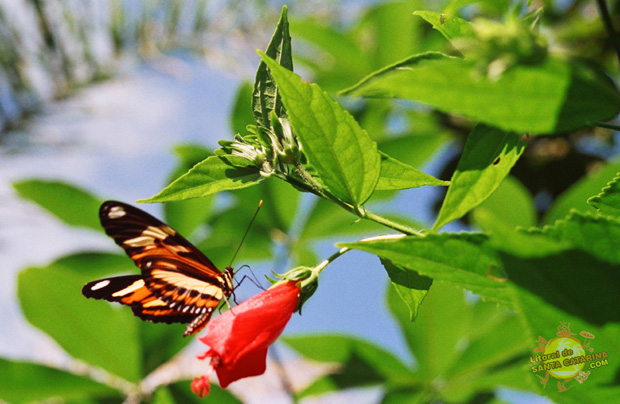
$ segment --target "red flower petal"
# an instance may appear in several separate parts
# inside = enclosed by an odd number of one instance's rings
[[[208,376],[202,376],[202,377],[194,379],[191,384],[191,388],[192,392],[196,394],[200,398],[208,395],[210,390],[210,385]]]
[[[216,370],[221,387],[225,387],[232,382],[241,378],[263,374],[266,368],[266,356],[268,347],[279,337],[289,320],[297,305],[300,290],[295,282],[287,282],[278,285],[255,296],[217,317],[209,324],[206,335],[198,340],[212,348],[199,358],[204,359],[210,356],[212,366]]]

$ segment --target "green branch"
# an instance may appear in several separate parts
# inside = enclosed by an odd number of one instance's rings
[[[364,209],[350,205],[341,201],[333,195],[324,189],[318,190],[312,186],[304,182],[300,181],[296,178],[289,175],[275,174],[276,177],[292,184],[298,188],[329,200],[337,204],[349,212],[361,218],[373,221],[399,232],[409,235],[420,236],[420,232],[407,226],[388,219]]]

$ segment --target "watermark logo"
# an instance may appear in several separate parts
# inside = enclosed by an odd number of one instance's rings
[[[561,322],[558,328],[555,339],[547,340],[540,335],[537,341],[540,345],[534,349],[535,355],[530,357],[531,371],[537,375],[545,388],[550,376],[558,380],[557,387],[559,392],[563,392],[573,387],[575,383],[569,384],[573,379],[582,385],[588,378],[592,369],[608,365],[608,354],[604,351],[596,351],[591,344],[596,336],[588,331],[581,331],[578,335],[570,332],[570,323]],[[541,376],[543,371],[545,375]]]

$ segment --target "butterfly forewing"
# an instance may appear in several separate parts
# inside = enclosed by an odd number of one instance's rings
[[[106,232],[129,256],[142,271],[142,275],[107,278],[87,284],[82,291],[85,296],[130,305],[135,315],[143,319],[156,322],[178,322],[189,323],[184,335],[189,335],[197,332],[204,327],[222,298],[228,298],[232,292],[232,269],[228,268],[224,273],[218,270],[213,263],[194,246],[174,230],[149,214],[129,205],[114,201],[107,201],[100,207],[100,220]]]

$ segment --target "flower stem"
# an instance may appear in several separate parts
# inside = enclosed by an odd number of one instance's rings
[[[613,47],[617,55],[619,61],[620,63],[620,44],[613,26],[613,23],[608,10],[607,5],[605,0],[597,0],[598,10],[599,8],[599,13],[604,24],[608,35],[611,41]]]
[[[336,259],[350,250],[348,247],[343,247],[326,259],[317,265],[314,269],[316,275],[320,274],[328,265]]]
[[[321,188],[317,189],[313,186],[301,181],[294,177],[275,174],[277,177],[296,186],[297,187],[311,193],[329,200],[340,206],[347,211],[356,215],[361,218],[373,221],[405,234],[419,236],[422,235],[417,231],[405,225],[400,224],[366,210],[359,207],[354,207],[340,200],[330,193]]]

